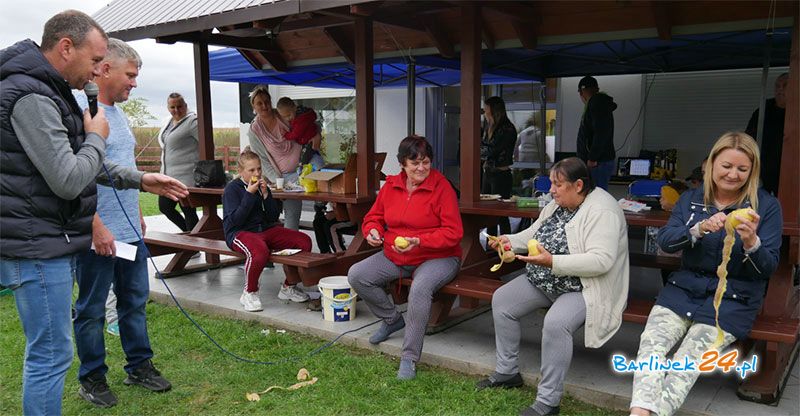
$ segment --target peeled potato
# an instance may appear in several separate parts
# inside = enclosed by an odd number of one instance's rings
[[[510,263],[514,261],[516,257],[515,258],[515,253],[512,251],[504,251],[502,255],[502,261],[508,263]]]
[[[409,241],[404,238],[400,236],[399,236],[395,238],[394,243],[395,246],[400,249],[403,249],[409,246]]]
[[[538,249],[538,240],[534,239],[530,239],[527,244],[528,250],[528,256],[535,256],[540,254],[540,253]]]
[[[259,180],[257,176],[252,176],[250,180],[251,185],[253,183],[259,182],[257,181]]]
[[[748,220],[753,222],[754,218],[751,214],[751,208],[736,209],[726,216],[726,228],[735,229],[742,222],[735,217],[737,216],[748,219]]]

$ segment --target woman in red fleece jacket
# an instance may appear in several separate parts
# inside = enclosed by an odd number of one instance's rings
[[[383,251],[353,265],[348,272],[348,281],[376,316],[383,319],[382,327],[370,337],[370,343],[377,344],[387,339],[390,335],[406,326],[406,322],[383,289],[392,281],[401,277],[413,277],[408,300],[407,316],[408,326],[405,333],[400,366],[397,377],[402,380],[413,379],[416,375],[415,364],[420,358],[426,325],[430,317],[431,301],[433,294],[455,277],[460,267],[463,229],[456,194],[448,180],[439,172],[431,168],[432,148],[423,136],[409,136],[400,143],[397,156],[402,169],[401,174],[388,177],[375,202],[363,221],[362,232],[369,244],[375,247],[383,245]],[[397,241],[401,237],[405,242]]]

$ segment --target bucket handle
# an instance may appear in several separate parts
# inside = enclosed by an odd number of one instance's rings
[[[321,287],[318,287],[318,290],[323,298],[327,298],[326,299],[333,304],[342,304],[342,303],[355,301],[358,295],[357,293],[353,294],[349,298],[345,300],[341,300],[330,297],[326,295]]]

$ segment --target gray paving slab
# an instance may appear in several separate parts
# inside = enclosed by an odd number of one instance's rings
[[[341,333],[374,322],[375,318],[360,301],[355,321],[331,323],[323,320],[320,312],[307,311],[303,304],[285,303],[277,299],[278,288],[284,277],[282,268],[265,269],[260,280],[263,312],[243,312],[238,300],[244,285],[243,269],[236,266],[170,278],[166,282],[186,309],[239,319],[260,322],[267,325],[332,339]],[[632,376],[614,373],[609,357],[617,352],[634,358],[642,326],[625,322],[616,335],[600,349],[584,348],[582,331],[575,336],[572,364],[565,383],[565,391],[575,398],[606,408],[626,410],[630,401]],[[421,361],[426,364],[444,367],[471,375],[486,375],[494,369],[494,336],[492,319],[490,311],[437,334],[426,336]],[[697,415],[762,415],[767,416],[800,415],[800,381],[797,363],[794,363],[784,394],[778,406],[769,406],[740,400],[736,395],[736,376],[713,375],[700,377],[678,414]],[[523,330],[521,358],[521,373],[527,384],[535,385],[539,379],[541,331],[544,313],[536,313],[522,320]],[[402,331],[377,347],[368,343],[368,338],[378,327],[374,325],[343,337],[341,343],[367,349],[374,349],[390,355],[400,356],[402,342]],[[637,279],[637,295],[657,292],[661,278],[654,272],[640,269],[634,271]],[[162,283],[151,277],[151,298],[161,303],[173,304]],[[146,217],[148,228],[154,230],[175,231],[163,216]],[[169,262],[169,255],[154,259],[159,268]],[[303,219],[310,219],[313,213],[303,212]]]

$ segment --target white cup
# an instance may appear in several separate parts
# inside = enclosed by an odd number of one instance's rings
[[[277,189],[283,189],[284,183],[284,178],[280,177],[278,178],[276,178],[276,185]]]

